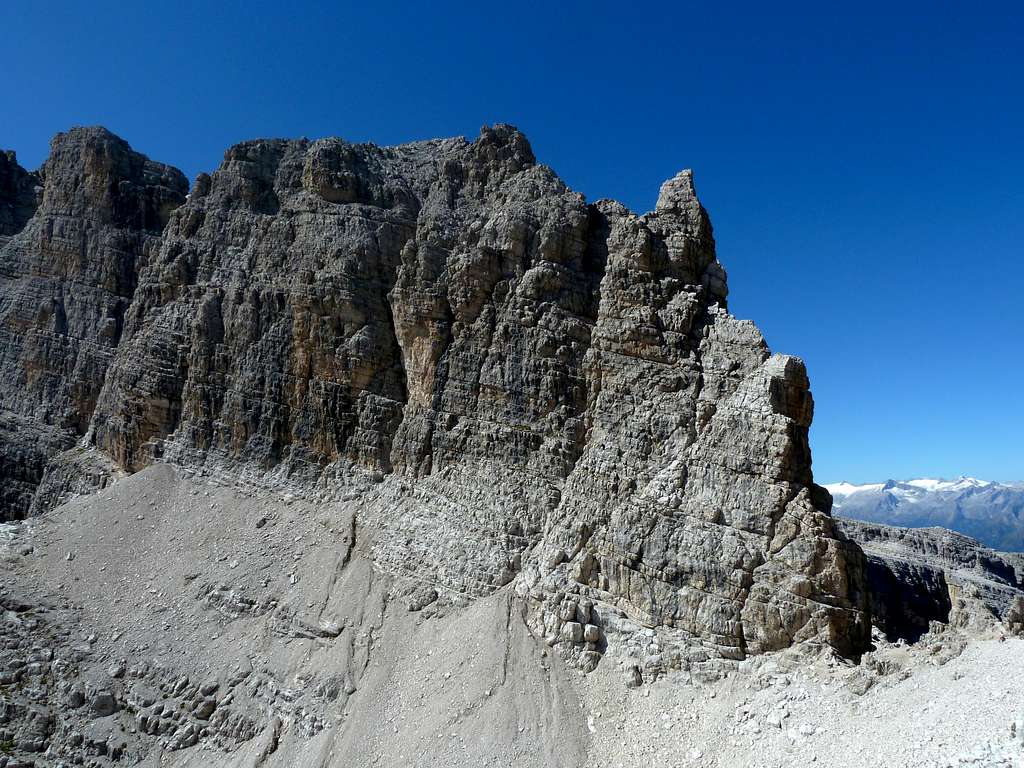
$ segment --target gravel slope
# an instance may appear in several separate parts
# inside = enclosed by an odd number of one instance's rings
[[[864,694],[855,693],[863,671],[820,661],[809,667],[786,673],[771,660],[749,675],[740,674],[713,685],[695,686],[670,678],[628,692],[613,678],[596,672],[583,685],[593,727],[593,764],[612,766],[760,766],[940,766],[955,765],[1024,766],[1024,743],[1019,736],[1024,726],[1024,639],[972,641],[959,656],[890,647],[876,653],[889,674],[869,677],[878,681]]]
[[[54,715],[48,751],[0,755],[0,765],[71,765],[75,754],[91,765],[200,766],[616,766],[868,766],[1024,766],[1024,639],[965,638],[951,631],[931,633],[913,648],[882,643],[858,666],[802,648],[745,662],[722,679],[700,680],[676,671],[631,688],[633,658],[626,655],[645,631],[621,634],[610,624],[607,653],[594,672],[583,675],[530,635],[510,589],[473,602],[381,574],[365,558],[358,499],[328,504],[306,503],[272,491],[239,492],[159,464],[27,524],[4,526],[0,533],[6,669],[21,668],[22,687],[0,690],[12,703],[1,726],[20,736],[18,717],[45,705]],[[28,658],[54,658],[49,672]],[[111,713],[101,705],[105,690],[116,702]],[[74,705],[74,691],[82,690],[84,704]]]

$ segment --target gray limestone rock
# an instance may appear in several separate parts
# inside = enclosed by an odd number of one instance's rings
[[[58,135],[45,168],[41,207],[0,252],[0,373],[8,384],[0,408],[28,424],[19,434],[58,432],[54,442],[25,457],[3,444],[24,479],[10,516],[36,510],[159,460],[243,482],[287,482],[297,495],[330,496],[336,486],[361,495],[360,525],[375,569],[465,599],[483,597],[511,584],[523,598],[529,625],[586,668],[602,653],[601,617],[611,608],[641,624],[665,628],[734,660],[812,640],[854,657],[869,644],[863,555],[834,527],[827,494],[813,484],[807,434],[814,407],[802,361],[770,353],[756,326],[728,314],[726,274],[716,257],[711,224],[686,170],[664,184],[654,211],[641,216],[612,201],[588,202],[537,161],[524,135],[510,126],[485,127],[476,140],[448,139],[385,147],[334,140],[255,140],[229,148],[219,169],[197,179],[186,202],[181,174],[148,160],[100,128]]]
[[[13,476],[25,491],[3,495],[0,519],[25,516],[31,504],[34,487],[42,478],[49,459],[85,433],[124,326],[124,318],[135,292],[139,271],[167,221],[171,210],[183,202],[187,184],[181,173],[132,151],[127,143],[102,128],[75,128],[52,139],[50,156],[41,171],[42,191],[38,206],[29,220],[21,222],[32,208],[24,200],[13,208],[11,237],[0,243],[0,416],[5,439],[0,444],[0,466],[5,476]],[[0,202],[4,199],[3,187],[25,187],[32,178],[8,172],[14,156],[7,155],[7,165],[0,164]]]
[[[38,204],[37,198],[41,180],[39,173],[29,173],[17,163],[16,154],[12,151],[0,151],[0,246],[8,239],[22,230],[35,211]]]
[[[863,548],[867,557],[867,572],[872,620],[890,639],[917,640],[935,622],[981,632],[993,631],[999,624],[1014,634],[1024,631],[1024,557],[1019,553],[1003,553],[995,551],[966,536],[940,528],[901,528],[837,517],[840,528]]]

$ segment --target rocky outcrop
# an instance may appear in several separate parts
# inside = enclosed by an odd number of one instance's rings
[[[867,557],[867,569],[872,619],[890,640],[902,639],[916,641],[935,622],[978,632],[992,631],[1001,623],[1006,631],[1024,632],[1024,555],[997,552],[968,537],[940,528],[909,529],[837,518],[841,530],[862,547]]]
[[[319,466],[339,460],[377,470],[390,470],[391,443],[405,398],[405,374],[386,296],[395,280],[401,249],[413,236],[418,204],[385,150],[352,148],[340,142],[262,141],[233,146],[216,174],[198,179],[188,204],[172,216],[159,252],[142,276],[127,322],[126,338],[103,393],[95,423],[95,443],[126,468],[137,469],[165,451],[164,440],[173,434],[176,447],[215,460],[248,462],[266,469],[282,463]],[[341,193],[352,183],[351,202],[333,202]]]
[[[24,516],[30,508],[36,496],[39,484],[44,474],[49,460],[67,447],[70,437],[65,431],[21,417],[11,412],[0,411],[0,497],[0,521]]]
[[[608,617],[622,615],[730,659],[815,640],[856,656],[868,643],[863,557],[833,526],[828,495],[813,483],[807,433],[814,407],[801,361],[770,353],[756,326],[728,315],[726,275],[716,256],[711,226],[687,171],[664,184],[655,211],[640,217],[610,200],[589,204],[536,159],[522,133],[497,125],[473,140],[449,139],[386,148],[337,140],[260,140],[231,147],[216,173],[199,175],[185,204],[180,174],[145,160],[108,134],[90,130],[59,136],[45,170],[44,201],[32,221],[2,252],[14,278],[3,286],[10,299],[6,325],[3,375],[17,384],[0,404],[20,417],[80,435],[117,469],[132,472],[159,459],[245,481],[288,483],[303,494],[360,496],[360,521],[375,568],[453,594],[481,597],[513,582],[534,632],[587,668],[600,659]],[[66,451],[47,465],[46,499],[102,484],[103,464]]]
[[[0,200],[16,200],[6,204],[13,236],[0,249],[0,416],[5,438],[0,446],[0,465],[5,477],[17,477],[19,492],[5,492],[0,518],[21,517],[28,510],[33,492],[55,450],[67,448],[87,429],[110,362],[121,338],[125,314],[134,295],[139,271],[174,207],[182,203],[188,183],[178,170],[150,161],[103,128],[75,129],[53,138],[51,153],[39,176],[43,183],[39,207],[27,222],[22,220],[32,211],[23,191],[38,177],[12,169],[13,155],[0,172],[0,189],[22,191],[13,196],[0,190]]]
[[[38,204],[37,196],[40,180],[39,174],[28,172],[17,163],[16,154],[12,151],[0,151],[0,246],[11,236],[21,231],[32,216]]]

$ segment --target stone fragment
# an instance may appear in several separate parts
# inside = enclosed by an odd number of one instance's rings
[[[578,643],[583,641],[583,627],[580,623],[573,621],[564,623],[561,630],[563,639],[571,643]]]
[[[114,713],[117,708],[117,703],[114,695],[109,691],[101,690],[90,694],[88,703],[93,714],[98,717],[103,717]]]
[[[563,621],[568,622],[575,621],[577,613],[577,604],[570,600],[566,600],[561,603],[559,611],[559,618]]]
[[[193,710],[194,716],[199,720],[208,720],[215,710],[217,705],[216,700],[211,697],[205,697],[198,701]]]
[[[631,665],[626,673],[625,680],[625,684],[627,688],[635,688],[641,686],[643,682],[643,678],[639,667],[635,665]]]

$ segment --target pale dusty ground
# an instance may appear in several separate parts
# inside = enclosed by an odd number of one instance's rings
[[[883,677],[863,695],[856,695],[843,682],[848,670],[820,665],[793,673],[770,672],[736,676],[706,687],[679,684],[670,677],[639,689],[625,690],[613,677],[599,673],[588,677],[580,686],[588,703],[593,730],[592,765],[658,768],[665,766],[755,766],[763,768],[790,766],[942,766],[953,765],[1024,766],[1024,740],[1010,737],[1014,721],[1017,735],[1024,729],[1024,639],[973,641],[961,655],[938,667],[926,655],[890,649],[887,655],[901,657],[909,676],[896,672]]]
[[[245,495],[158,465],[4,536],[29,553],[12,556],[2,576],[38,598],[78,607],[84,632],[95,633],[90,674],[102,674],[116,659],[144,660],[181,670],[196,679],[227,678],[241,667],[253,671],[222,703],[268,724],[259,736],[227,751],[202,743],[186,750],[151,752],[144,765],[302,768],[308,766],[548,766],[600,768],[844,766],[1024,766],[1024,639],[973,641],[957,656],[955,639],[938,637],[931,647],[879,649],[881,675],[819,657],[796,664],[788,655],[767,658],[716,683],[698,684],[680,672],[630,690],[611,636],[609,653],[590,676],[565,666],[555,654],[529,635],[509,594],[410,612],[406,595],[413,587],[376,572],[365,557],[356,501],[317,505],[265,491]],[[212,589],[275,604],[266,613],[239,616],[204,597]],[[93,721],[90,728],[132,728],[134,721],[124,712]],[[866,678],[875,683],[861,696],[852,690]],[[316,627],[342,628],[335,636],[317,636]],[[322,695],[331,685],[342,694]]]

